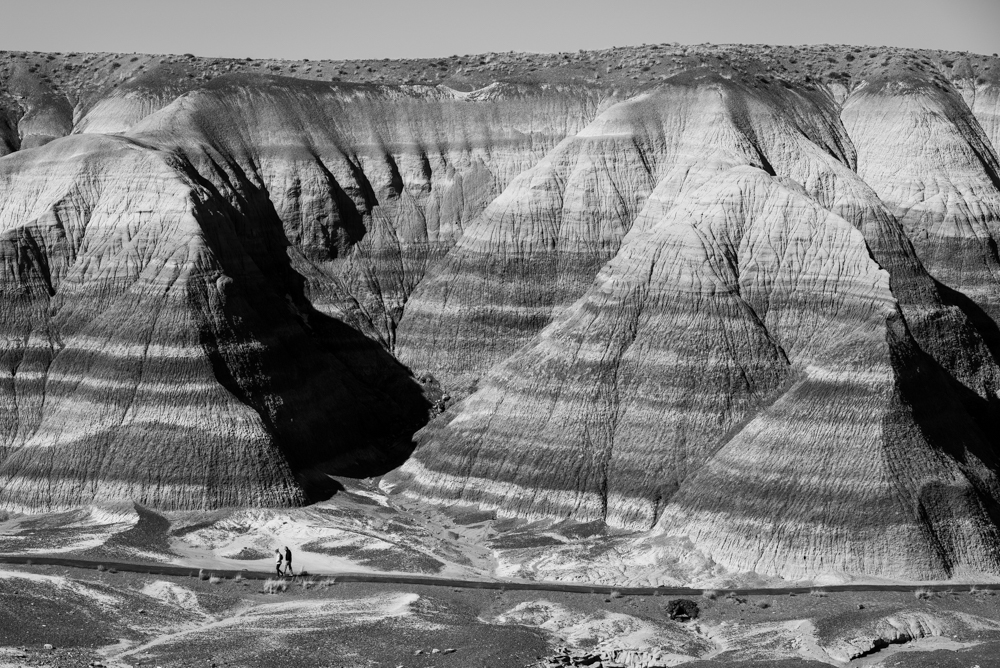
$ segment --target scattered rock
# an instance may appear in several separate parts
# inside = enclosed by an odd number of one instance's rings
[[[689,621],[697,618],[699,614],[699,607],[697,603],[689,599],[674,599],[669,602],[666,607],[666,612],[670,619],[680,621]]]

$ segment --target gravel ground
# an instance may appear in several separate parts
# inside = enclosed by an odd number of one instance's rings
[[[814,641],[824,645],[865,634],[883,618],[919,614],[942,623],[959,650],[895,646],[850,664],[908,667],[995,665],[1000,652],[1000,594],[934,593],[925,598],[893,592],[699,598],[700,618],[686,624],[668,620],[665,611],[670,597],[463,589],[448,587],[359,583],[321,584],[309,580],[287,581],[271,594],[267,581],[165,576],[34,565],[22,567],[4,566],[0,576],[0,666],[225,666],[314,668],[382,666],[416,668],[472,666],[480,668],[540,665],[545,657],[556,655],[576,630],[574,651],[585,652],[635,632],[628,625],[645,625],[676,641],[674,646],[706,657],[697,666],[795,666],[830,665],[797,655],[796,641],[786,631],[799,620],[809,620]],[[500,624],[498,618],[522,607],[541,603],[563,613],[562,621],[556,617]],[[593,637],[581,637],[579,630],[588,624]],[[714,642],[718,650],[704,653]]]

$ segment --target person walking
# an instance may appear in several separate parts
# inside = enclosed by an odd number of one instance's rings
[[[282,576],[282,564],[283,558],[280,549],[276,549],[276,572],[279,577]]]
[[[286,546],[284,547],[285,553],[284,557],[285,561],[285,569],[287,574],[294,577],[294,573],[292,567],[292,553],[290,549]]]

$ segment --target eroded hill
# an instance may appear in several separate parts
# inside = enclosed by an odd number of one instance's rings
[[[385,479],[386,488],[427,502],[472,504],[514,517],[594,521],[649,534],[632,548],[656,560],[658,541],[682,538],[727,569],[798,578],[832,571],[917,579],[999,571],[1000,282],[1000,59],[965,54],[854,47],[657,46],[555,55],[498,54],[424,61],[322,62],[253,61],[141,55],[5,53],[0,56],[5,157],[0,158],[0,505],[30,511],[132,500],[167,509],[301,504],[329,493],[325,474],[372,475],[410,459]]]

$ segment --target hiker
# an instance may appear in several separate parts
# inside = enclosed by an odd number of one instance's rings
[[[276,549],[276,572],[279,577],[282,576],[282,562],[283,560],[280,549]]]
[[[292,569],[292,553],[290,549],[286,546],[284,547],[285,553],[284,557],[285,561],[285,569],[287,574],[294,577],[294,573]]]

